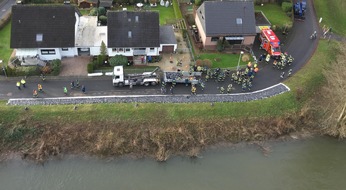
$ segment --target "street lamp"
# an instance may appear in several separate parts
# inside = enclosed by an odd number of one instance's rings
[[[239,66],[241,57],[244,53],[245,52],[241,51],[240,54],[237,67],[237,70],[239,70]]]

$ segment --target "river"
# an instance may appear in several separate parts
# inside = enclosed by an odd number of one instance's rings
[[[272,151],[266,157],[256,145],[242,145],[234,147],[213,148],[205,151],[196,160],[184,157],[174,157],[163,163],[157,162],[151,159],[141,159],[137,160],[121,158],[112,160],[106,160],[94,158],[71,157],[60,160],[50,160],[43,165],[33,164],[16,158],[0,163],[0,189],[7,190],[37,190],[41,189],[48,190],[62,189],[81,190],[87,189],[98,190],[112,189],[127,190],[228,190],[232,189],[239,190],[265,190],[278,189],[283,190],[320,189],[337,190],[346,189],[346,141],[339,141],[334,139],[317,137],[310,139],[285,142],[273,142],[267,143]]]

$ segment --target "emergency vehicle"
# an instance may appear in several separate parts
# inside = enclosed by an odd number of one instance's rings
[[[271,29],[267,28],[263,28],[261,31],[259,38],[260,42],[261,42],[260,47],[266,51],[270,56],[274,58],[278,58],[280,56],[281,52],[280,45],[280,41],[273,31]]]

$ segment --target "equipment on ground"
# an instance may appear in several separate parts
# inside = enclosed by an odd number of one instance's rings
[[[144,85],[146,86],[153,85],[153,86],[159,83],[159,78],[158,78],[156,73],[155,73],[159,68],[157,67],[154,71],[150,72],[144,72],[140,74],[124,74],[124,71],[123,66],[116,66],[114,67],[113,76],[113,86],[120,86],[118,87],[128,86],[132,87],[134,85]]]
[[[174,71],[172,72],[164,72],[163,75],[163,81],[167,83],[183,83],[187,84],[189,83],[194,84],[198,84],[199,82],[200,77],[201,79],[202,72],[196,72],[178,71],[174,72]]]
[[[306,0],[300,0],[294,4],[293,7],[294,16],[297,20],[298,19],[304,20],[305,18],[306,4]]]
[[[280,55],[281,54],[280,41],[276,35],[272,30],[268,28],[263,28],[265,29],[262,29],[259,37],[260,43],[261,41],[260,47],[266,51],[272,57],[277,59]]]

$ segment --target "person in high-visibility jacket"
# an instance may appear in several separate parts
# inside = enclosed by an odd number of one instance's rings
[[[39,92],[43,92],[43,89],[41,84],[38,84],[38,90]]]
[[[21,83],[24,89],[26,86],[25,87],[26,83],[26,82],[22,77],[21,82]]]
[[[21,85],[20,81],[17,81],[16,86],[18,89],[19,90],[21,90]]]

